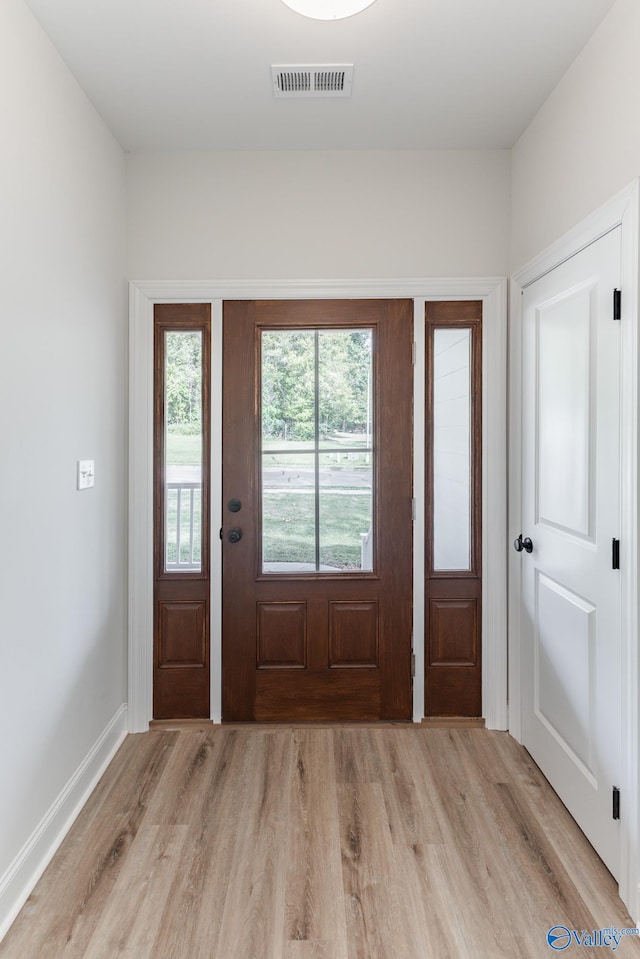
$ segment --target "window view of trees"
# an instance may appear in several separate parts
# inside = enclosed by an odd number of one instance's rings
[[[165,391],[168,431],[189,435],[199,434],[201,427],[202,379],[202,347],[201,334],[197,332],[176,332],[167,334],[165,345],[166,354]]]
[[[286,444],[314,439],[315,423],[315,335],[313,331],[299,331],[289,332],[273,331],[263,333],[262,403],[263,439],[282,439]],[[319,430],[321,439],[326,439],[334,433],[364,434],[368,428],[369,402],[369,374],[371,358],[371,334],[369,330],[321,331],[318,336]]]
[[[263,561],[271,568],[275,566],[352,570],[371,567],[372,480],[373,476],[371,400],[372,337],[370,329],[264,331],[262,335],[261,407],[262,411]],[[166,473],[167,565],[172,568],[193,569],[200,565],[202,454],[202,334],[191,331],[167,331],[165,342]]]
[[[262,333],[262,505],[263,561],[266,571],[282,571],[293,566],[315,571],[371,569],[372,471],[371,375],[372,363],[372,334],[370,329],[271,331]]]
[[[202,333],[195,331],[168,331],[165,335],[165,353],[166,481],[166,568],[190,570],[199,568],[201,559],[202,368]]]

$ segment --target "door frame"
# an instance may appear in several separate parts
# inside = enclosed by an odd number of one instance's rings
[[[509,334],[509,544],[521,533],[522,499],[522,448],[520,427],[522,414],[522,291],[529,285],[613,229],[621,227],[622,260],[621,267],[622,312],[621,345],[621,548],[622,778],[620,787],[624,805],[621,821],[621,865],[619,894],[634,919],[640,918],[640,738],[638,697],[640,693],[638,628],[640,623],[640,610],[638,592],[639,549],[638,378],[640,367],[638,352],[639,303],[638,290],[640,239],[640,180],[637,179],[513,275],[511,279]],[[509,731],[522,743],[522,673],[521,662],[522,566],[514,549],[509,549]]]
[[[416,662],[413,689],[413,722],[420,722],[424,715],[424,635],[425,449],[424,445],[425,373],[425,303],[430,300],[483,300],[483,450],[483,560],[482,633],[483,713],[488,729],[507,729],[507,559],[504,546],[507,532],[506,498],[507,456],[507,279],[503,277],[359,280],[189,281],[131,281],[129,291],[129,500],[128,717],[130,732],[146,732],[152,717],[153,527],[152,497],[153,461],[153,308],[156,303],[207,302],[212,304],[211,385],[211,719],[221,721],[221,549],[217,532],[222,525],[221,506],[222,352],[222,302],[231,299],[301,299],[406,298],[414,301],[414,488],[415,508],[413,574],[414,615],[412,644]]]

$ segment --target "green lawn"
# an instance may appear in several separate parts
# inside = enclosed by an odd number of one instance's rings
[[[314,497],[311,492],[283,492],[266,489],[264,493],[264,562],[315,563],[315,540]],[[371,522],[371,495],[339,491],[334,488],[322,490],[320,509],[320,560],[322,565],[333,565],[340,568],[359,568],[361,559],[360,534],[368,532]],[[174,466],[190,466],[199,464],[201,452],[201,436],[167,433],[167,464]],[[341,455],[337,452],[322,454],[321,469],[358,469],[364,466],[365,454]],[[177,515],[175,494],[171,494],[168,506],[168,559],[175,563]],[[298,463],[296,457],[288,453],[284,459],[278,456],[265,455],[264,466],[292,468],[309,465],[308,455],[301,454]],[[188,510],[188,498],[185,494],[182,505],[182,560],[187,560],[185,544],[188,538],[189,519]],[[200,557],[200,498],[196,497],[194,516],[194,537],[198,545],[195,558]]]
[[[174,466],[199,466],[201,462],[201,452],[202,440],[200,435],[190,435],[168,432],[166,444],[166,459],[167,465]]]
[[[265,491],[264,544],[264,562],[315,563],[315,539],[314,496],[308,493],[287,494]],[[370,495],[322,492],[320,508],[320,564],[353,569],[360,569],[361,553],[360,533],[367,533],[370,526]]]
[[[265,440],[263,444],[263,466],[268,467],[282,467],[288,469],[313,467],[315,445],[311,442],[285,443],[281,441]],[[355,452],[346,453],[342,452],[339,446],[331,448],[325,445],[320,452],[320,469],[330,468],[334,470],[351,469],[370,465],[373,454],[365,452]],[[281,451],[277,453],[269,452],[272,448],[277,448]],[[282,452],[288,449],[295,449],[296,453]]]
[[[315,535],[314,496],[308,493],[286,494],[266,491],[265,496],[264,541],[264,562],[315,563],[314,539]],[[359,569],[361,559],[361,545],[360,534],[368,531],[370,524],[370,497],[362,494],[339,494],[323,493],[320,506],[320,564],[349,569]],[[175,494],[170,496],[168,507],[168,540],[167,549],[169,562],[175,562],[177,515]],[[181,555],[182,562],[188,562],[187,544],[189,532],[189,499],[185,496],[181,505],[182,518]],[[194,561],[200,559],[200,499],[196,496],[194,514],[194,539],[197,545],[194,551]]]
[[[285,466],[289,468],[306,466],[310,463],[309,455],[313,454],[314,444],[310,442],[285,443],[282,441],[266,440],[263,445],[265,466]],[[199,466],[201,459],[201,436],[167,432],[166,463],[171,466]],[[360,453],[341,453],[339,443],[331,449],[326,449],[321,453],[322,468],[349,469],[366,464],[370,459],[370,454]],[[285,449],[289,447],[298,450],[299,454],[270,454],[268,449],[275,448]],[[358,436],[357,446],[362,443],[362,438]],[[300,453],[308,448],[309,454]]]

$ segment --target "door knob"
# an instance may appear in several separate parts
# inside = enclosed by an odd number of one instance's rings
[[[517,552],[522,552],[523,550],[530,554],[533,550],[533,545],[532,541],[529,537],[523,538],[521,533],[518,537],[514,542],[514,547]]]
[[[227,535],[227,538],[230,543],[236,543],[240,541],[242,537],[242,531],[240,527],[235,527],[230,529]]]
[[[242,504],[240,500],[236,498],[231,498],[228,503],[228,509],[233,513],[239,512],[242,507]]]

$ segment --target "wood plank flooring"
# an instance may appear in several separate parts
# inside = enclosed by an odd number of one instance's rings
[[[526,752],[507,734],[471,728],[388,727],[245,727],[153,731],[128,737],[0,947],[0,959],[464,959],[537,959],[554,955],[546,940],[549,927],[560,924],[577,931],[632,926],[613,880]],[[625,936],[615,954],[623,959],[640,956],[640,938]],[[564,954],[601,957],[611,950],[573,945]]]

